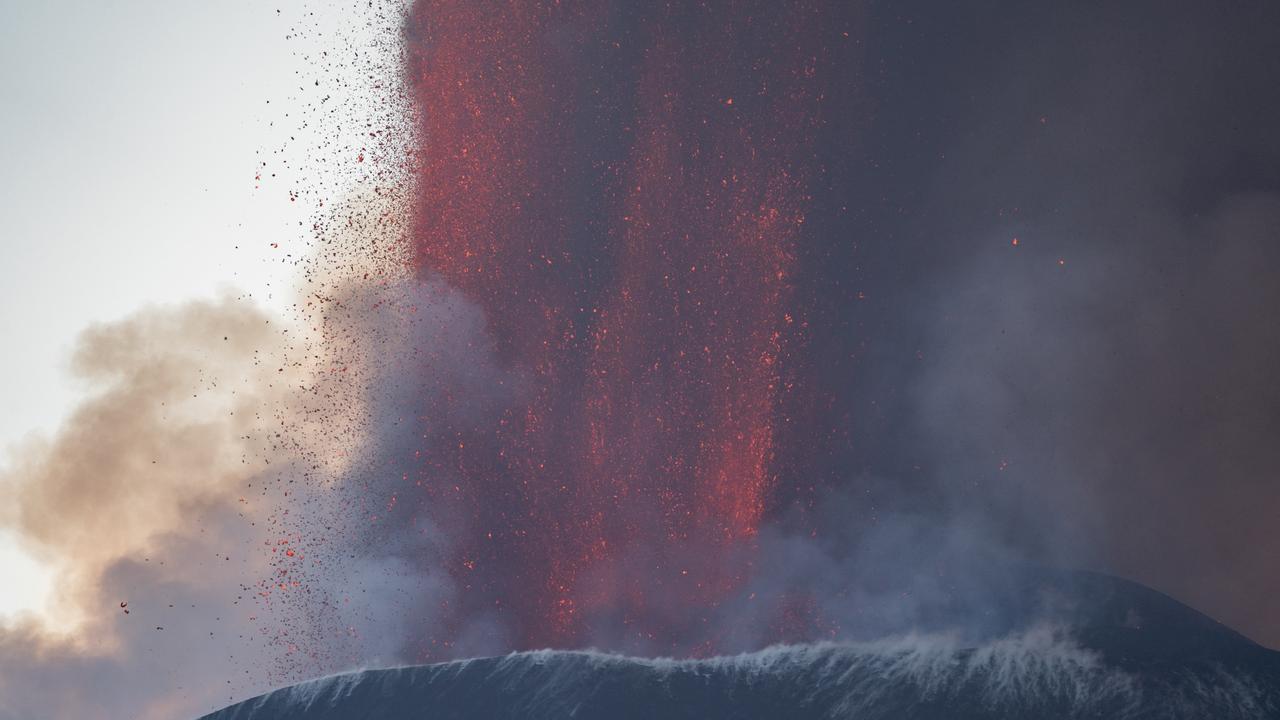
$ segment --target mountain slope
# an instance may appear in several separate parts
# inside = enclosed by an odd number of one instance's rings
[[[330,720],[424,718],[841,718],[911,720],[1012,720],[1064,718],[1217,718],[1280,718],[1280,653],[1267,650],[1174,600],[1132,583],[1095,574],[1028,572],[997,605],[1009,624],[1000,635],[979,644],[964,643],[947,633],[908,636],[868,643],[824,644],[777,647],[742,655],[701,660],[638,659],[592,652],[541,651],[415,667],[364,671],[320,679],[269,693],[206,716],[206,720]]]

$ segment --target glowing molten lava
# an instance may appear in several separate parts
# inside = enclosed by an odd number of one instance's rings
[[[755,3],[617,8],[607,3],[419,1],[409,20],[410,75],[420,132],[415,230],[416,258],[423,276],[442,278],[484,307],[503,361],[531,381],[493,427],[455,427],[422,473],[458,546],[451,567],[467,604],[501,613],[514,624],[521,647],[599,642],[600,627],[624,628],[623,639],[670,651],[698,651],[715,645],[700,609],[712,609],[751,572],[751,549],[779,472],[776,447],[801,339],[793,276],[816,166],[813,156],[825,72],[811,38],[824,31],[824,10],[803,4]]]

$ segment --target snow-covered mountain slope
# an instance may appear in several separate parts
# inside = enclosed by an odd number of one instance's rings
[[[915,634],[868,643],[823,644],[776,647],[749,654],[700,660],[639,659],[592,652],[541,651],[415,667],[365,671],[329,677],[274,691],[207,716],[205,720],[312,720],[490,718],[841,718],[900,720],[1048,720],[1054,718],[1230,719],[1280,718],[1280,653],[1267,650],[1171,599],[1132,583],[1090,574],[1041,574],[1030,576],[1001,610],[1010,620],[1008,631],[977,645],[948,633]]]

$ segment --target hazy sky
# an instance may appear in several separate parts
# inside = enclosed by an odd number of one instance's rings
[[[302,128],[314,68],[305,54],[334,48],[334,28],[349,36],[362,28],[348,3],[236,0],[214,3],[162,0],[113,1],[0,1],[0,150],[5,160],[0,172],[0,332],[6,350],[0,360],[0,449],[53,429],[79,394],[65,367],[76,335],[91,324],[117,319],[148,304],[168,303],[225,292],[246,293],[276,310],[287,303],[291,263],[307,241],[314,197],[289,198],[298,178],[290,172],[316,144],[317,122]],[[18,580],[0,584],[0,614],[36,603],[43,583],[33,563],[0,533],[0,566]],[[270,163],[261,181],[254,180],[264,158]],[[314,163],[307,169],[314,187],[318,170]]]

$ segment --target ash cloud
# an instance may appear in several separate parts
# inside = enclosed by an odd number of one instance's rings
[[[259,642],[248,585],[265,569],[255,546],[263,533],[263,499],[246,500],[272,454],[263,428],[285,387],[276,366],[268,365],[281,336],[268,317],[248,303],[230,298],[172,308],[150,308],[117,323],[92,327],[81,336],[71,364],[88,394],[52,438],[31,440],[13,452],[0,478],[7,499],[2,522],[55,571],[55,625],[30,616],[0,627],[0,717],[167,717],[220,703],[263,679],[246,671],[270,658],[274,650]]]
[[[312,628],[352,628],[344,667],[499,653],[510,649],[503,626],[482,610],[457,606],[457,579],[448,568],[462,551],[455,544],[474,512],[457,504],[453,488],[466,481],[450,461],[449,448],[481,431],[492,432],[512,399],[524,390],[519,372],[499,366],[483,313],[459,293],[442,284],[399,276],[376,284],[344,283],[327,301],[321,313],[329,366],[342,369],[321,378],[302,399],[332,423],[335,396],[345,393],[357,411],[349,426],[357,439],[340,440],[352,456],[322,476],[327,490],[309,506],[296,507],[290,526],[306,536],[315,536],[319,527],[328,536],[315,547],[322,559],[305,576],[314,595],[297,599]]]
[[[451,612],[456,587],[443,565],[451,536],[426,511],[412,465],[424,431],[493,423],[494,399],[512,391],[513,377],[485,363],[490,351],[479,311],[444,287],[391,276],[357,283],[347,273],[324,279],[311,333],[285,326],[245,301],[232,299],[145,310],[126,320],[89,329],[81,337],[71,364],[88,394],[55,435],[14,450],[0,482],[9,498],[2,522],[55,572],[56,602],[51,619],[26,615],[0,628],[0,717],[178,717],[208,711],[271,687],[355,667],[411,662],[432,650],[422,645],[449,620],[449,646],[434,653],[451,657],[507,650],[501,625],[481,612]]]
[[[1071,5],[997,3],[975,10],[913,4],[879,12],[871,39],[887,59],[879,112],[902,123],[873,127],[871,144],[885,148],[878,169],[863,180],[876,187],[885,204],[865,208],[862,282],[869,300],[853,310],[865,344],[850,396],[876,404],[854,409],[859,451],[872,475],[898,479],[866,485],[856,500],[930,524],[961,525],[1020,558],[1110,571],[1162,589],[1270,646],[1280,646],[1280,628],[1267,604],[1280,588],[1274,562],[1276,497],[1280,340],[1273,317],[1280,293],[1275,271],[1280,254],[1279,95],[1272,81],[1280,65],[1271,43],[1280,21],[1274,6],[1247,2],[1225,9],[1190,3]]]
[[[86,395],[55,434],[13,449],[0,475],[0,486],[11,501],[0,507],[0,523],[53,571],[57,600],[47,616],[22,616],[0,625],[0,717],[166,718],[192,716],[283,684],[351,668],[412,662],[433,651],[423,638],[449,639],[434,656],[504,651],[503,629],[483,612],[456,612],[454,581],[442,565],[451,537],[424,509],[415,454],[424,447],[423,432],[441,435],[471,425],[493,426],[496,402],[518,389],[518,376],[495,367],[480,310],[442,285],[408,278],[396,249],[398,196],[385,192],[350,198],[333,210],[332,226],[297,291],[296,313],[288,322],[235,298],[145,309],[122,321],[91,327],[81,335],[70,364]],[[435,466],[432,478],[448,486],[447,467]]]

